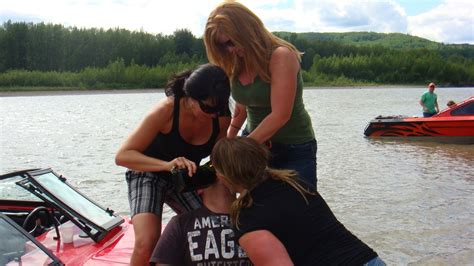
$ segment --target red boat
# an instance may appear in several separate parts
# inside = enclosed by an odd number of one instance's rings
[[[421,117],[391,116],[379,116],[372,120],[365,129],[364,133],[366,137],[377,138],[381,137],[414,139],[419,140],[431,140],[444,142],[474,144],[474,95],[466,100],[449,107],[435,115],[427,118]]]
[[[0,176],[0,229],[1,236],[0,255],[0,265],[113,265],[128,264],[133,250],[134,240],[134,231],[129,219],[118,215],[108,208],[104,208],[81,193],[67,182],[66,178],[57,174],[50,169],[35,169],[12,173]]]

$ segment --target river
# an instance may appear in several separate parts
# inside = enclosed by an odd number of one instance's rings
[[[363,131],[368,121],[378,115],[421,115],[421,109],[417,101],[426,88],[394,87],[362,87],[358,88],[308,88],[304,90],[305,103],[311,116],[318,143],[318,189],[338,218],[346,227],[375,250],[390,265],[436,265],[469,264],[474,263],[474,145],[445,144],[429,142],[373,140],[364,137]],[[154,103],[165,96],[162,90],[133,92],[61,94],[55,93],[32,95],[19,94],[0,97],[0,174],[27,168],[50,168],[63,175],[83,192],[96,201],[122,214],[129,212],[124,174],[125,169],[114,164],[114,155],[122,141],[138,124]],[[445,107],[448,100],[460,101],[474,94],[474,88],[436,88],[441,109]],[[174,214],[167,208],[164,217],[165,223]]]

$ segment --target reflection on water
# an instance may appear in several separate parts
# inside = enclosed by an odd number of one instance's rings
[[[11,176],[11,177],[0,180],[0,199],[17,200],[36,201],[40,202],[44,201],[40,199],[33,194],[27,191],[23,188],[15,184],[17,182],[23,179],[23,177],[17,176]]]
[[[376,250],[383,259],[391,265],[405,264],[426,265],[440,264],[444,265],[472,263],[474,242],[474,175],[472,169],[474,161],[474,145],[461,145],[426,142],[391,140],[373,140],[364,137],[363,131],[367,123],[377,115],[420,115],[419,97],[426,90],[422,88],[399,89],[395,88],[364,88],[360,89],[332,89],[304,90],[305,104],[311,115],[318,142],[318,188],[336,215],[350,230]],[[161,91],[131,94],[74,95],[0,98],[1,123],[0,134],[0,173],[26,168],[49,167],[66,176],[70,182],[91,198],[104,206],[125,214],[129,212],[124,174],[125,169],[114,164],[114,154],[123,140],[139,122],[157,100],[165,96]],[[438,88],[437,93],[441,107],[449,100],[460,101],[474,94],[474,88]],[[164,216],[167,221],[174,213],[166,208]]]

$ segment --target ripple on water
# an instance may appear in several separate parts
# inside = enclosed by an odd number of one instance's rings
[[[363,137],[363,131],[368,121],[377,115],[401,114],[406,115],[420,114],[418,100],[425,88],[398,89],[394,88],[365,88],[356,90],[348,89],[304,90],[305,103],[310,113],[318,142],[318,189],[338,218],[355,234],[375,250],[390,265],[464,265],[473,262],[474,232],[474,208],[474,175],[472,169],[474,158],[474,145],[459,145],[393,140],[374,140]],[[64,175],[85,194],[102,205],[124,214],[129,214],[124,168],[115,165],[114,160],[115,153],[122,142],[150,109],[165,94],[153,92],[152,93],[25,97],[0,98],[2,107],[0,143],[2,150],[0,154],[0,172],[37,167],[51,167],[57,172]],[[474,88],[438,88],[437,92],[439,100],[450,99],[458,101],[474,94]],[[165,205],[162,222],[166,223],[174,214],[170,208]],[[24,106],[36,106],[34,112]]]

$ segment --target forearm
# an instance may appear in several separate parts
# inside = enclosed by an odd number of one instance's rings
[[[266,230],[257,230],[245,234],[239,239],[239,243],[241,247],[245,250],[249,258],[255,266],[259,266],[276,265],[285,266],[289,266],[294,265],[290,257],[288,252],[285,247],[279,239],[275,237],[272,233]]]
[[[254,139],[259,143],[263,143],[270,139],[274,134],[288,122],[289,118],[285,116],[281,116],[277,115],[274,113],[270,113],[266,118],[262,120],[260,124],[251,133],[248,137],[250,137]]]
[[[227,132],[227,136],[228,138],[232,138],[236,137],[240,130],[241,130],[245,120],[245,116],[243,119],[240,117],[238,118],[234,118],[232,119],[229,127]]]
[[[172,166],[173,165],[169,162],[161,160],[147,156],[142,153],[138,151],[132,150],[124,151],[117,154],[115,161],[117,165],[123,166],[133,170],[140,171],[156,172],[161,171],[170,171]]]
[[[230,123],[230,125],[227,131],[227,137],[229,138],[235,138],[242,127],[247,117],[247,112],[246,114],[245,106],[241,105],[236,105],[236,107],[234,111],[234,114]]]
[[[238,127],[232,124],[231,124],[228,129],[227,132],[227,137],[230,138],[235,138],[238,134],[241,128],[242,127]]]

